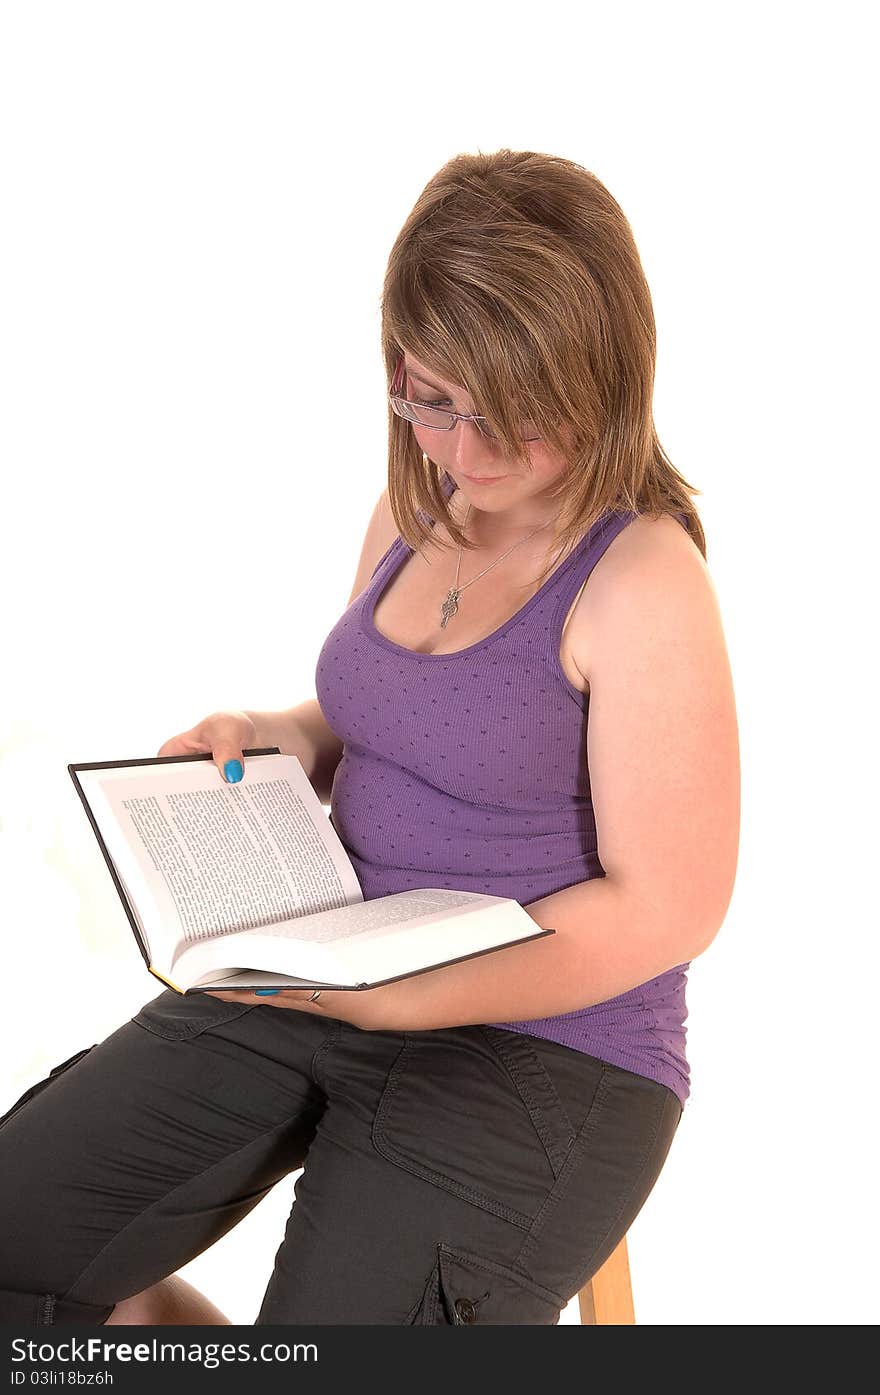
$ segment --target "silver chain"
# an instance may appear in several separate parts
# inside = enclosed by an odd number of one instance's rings
[[[445,629],[449,621],[458,612],[458,599],[462,592],[498,564],[516,548],[547,526],[552,520],[548,520],[516,543],[490,565],[463,586],[458,587],[462,550],[459,546],[455,585],[449,591],[441,606],[441,628]],[[470,503],[461,528],[465,528],[471,509]]]

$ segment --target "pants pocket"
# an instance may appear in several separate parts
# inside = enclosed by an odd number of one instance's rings
[[[20,1109],[30,1100],[40,1093],[62,1074],[80,1060],[94,1048],[95,1042],[92,1046],[82,1049],[66,1060],[52,1068],[48,1076],[29,1087],[3,1116],[0,1116],[0,1128]]]
[[[561,1099],[547,1068],[528,1040],[509,1032],[477,1026],[406,1034],[406,1039],[387,1076],[373,1122],[372,1141],[382,1157],[417,1176],[527,1231],[541,1210],[575,1140],[582,1116],[588,1113],[604,1067],[583,1057],[575,1122]]]
[[[409,1325],[556,1325],[564,1305],[557,1294],[543,1287],[515,1269],[469,1251],[458,1249],[441,1242],[437,1247],[437,1257],[423,1294],[409,1321]]]
[[[606,1063],[557,1042],[494,1026],[482,1025],[479,1030],[509,1075],[543,1145],[555,1177],[559,1176],[573,1145],[596,1101],[598,1089],[606,1070]]]
[[[197,1036],[220,1023],[233,1020],[254,1009],[257,1005],[248,1002],[234,1003],[202,993],[184,994],[168,989],[146,1004],[130,1020],[159,1037],[171,1040],[186,1040]]]

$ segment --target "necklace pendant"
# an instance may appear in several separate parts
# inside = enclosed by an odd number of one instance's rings
[[[442,605],[441,612],[442,616],[441,623],[441,628],[445,629],[449,620],[457,613],[458,607],[458,598],[461,592],[452,587]]]

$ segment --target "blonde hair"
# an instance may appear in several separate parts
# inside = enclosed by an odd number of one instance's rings
[[[560,504],[555,527],[560,550],[567,553],[607,510],[623,510],[656,517],[679,512],[705,560],[706,539],[690,494],[700,494],[676,470],[660,445],[652,417],[656,332],[650,293],[630,226],[617,202],[596,176],[572,161],[546,154],[505,149],[491,153],[457,154],[425,186],[394,242],[387,265],[381,304],[381,342],[389,389],[404,347],[440,377],[469,389],[475,412],[488,417],[504,451],[520,457],[519,422],[533,420],[547,444],[565,455],[567,466],[546,492]],[[442,489],[445,472],[433,464],[427,472],[412,427],[389,408],[389,501],[401,538],[416,551],[430,535],[429,518],[442,522],[456,546],[471,547],[451,515]]]

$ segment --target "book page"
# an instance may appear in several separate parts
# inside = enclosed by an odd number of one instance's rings
[[[342,939],[346,940],[375,931],[387,932],[405,926],[412,929],[422,917],[451,915],[460,907],[470,914],[484,903],[488,904],[497,898],[481,897],[475,893],[442,888],[428,888],[397,893],[348,907],[343,917],[331,910],[314,914],[292,926],[277,925],[262,927],[262,934],[320,944]]]
[[[143,924],[157,968],[170,963],[176,946],[363,902],[360,886],[344,849],[297,757],[284,755],[247,756],[244,781],[226,784],[213,761],[183,761],[76,771],[110,855]]]
[[[285,925],[277,924],[186,946],[173,962],[172,980],[186,988],[219,972],[296,976],[320,984],[355,987],[359,983],[374,982],[554,932],[540,929],[520,904],[511,899],[444,888],[405,891],[361,903],[339,912],[323,912]]]

